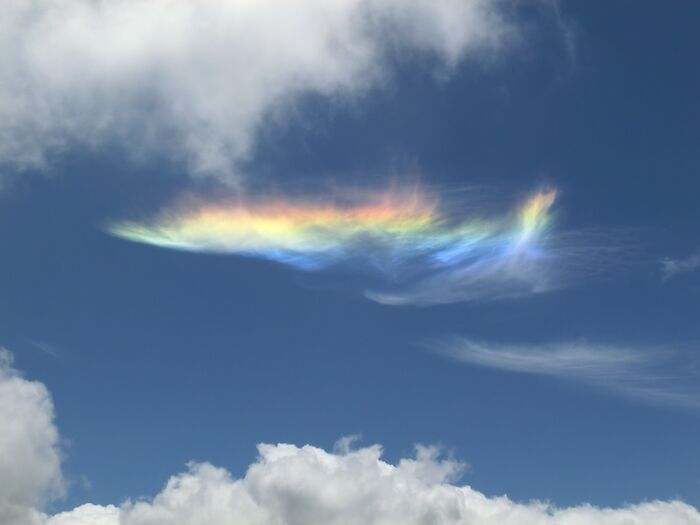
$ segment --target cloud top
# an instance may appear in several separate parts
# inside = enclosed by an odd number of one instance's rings
[[[91,525],[420,525],[433,524],[456,525],[699,525],[700,515],[695,508],[680,502],[652,502],[615,509],[603,509],[588,505],[562,509],[540,502],[520,504],[505,497],[489,497],[469,487],[454,483],[463,465],[441,458],[437,449],[418,447],[415,457],[404,459],[394,465],[381,460],[381,447],[374,446],[342,453],[331,453],[312,446],[298,447],[291,445],[260,445],[258,461],[252,464],[243,478],[235,479],[226,471],[208,464],[192,464],[188,471],[170,479],[163,491],[151,500],[124,504],[116,514],[114,507],[105,508],[86,506],[50,519],[47,525],[82,525],[85,514],[92,515]]]

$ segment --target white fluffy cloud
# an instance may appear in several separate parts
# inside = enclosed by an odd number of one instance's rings
[[[260,445],[258,458],[239,480],[225,470],[208,464],[191,464],[187,471],[171,478],[164,489],[152,499],[107,506],[87,505],[49,517],[38,510],[45,497],[58,494],[62,486],[57,432],[53,422],[53,409],[48,392],[42,384],[24,379],[12,368],[8,353],[0,362],[0,523],[6,525],[438,525],[700,525],[700,513],[694,508],[679,501],[663,502],[657,501],[616,509],[600,509],[587,504],[562,510],[541,502],[519,504],[505,497],[489,497],[457,482],[464,467],[460,463],[442,458],[435,448],[418,447],[415,457],[401,460],[396,466],[383,461],[381,447],[375,446],[352,450],[347,440],[334,453],[310,446]]]
[[[22,525],[39,523],[40,515],[36,509],[47,499],[61,494],[63,490],[58,443],[59,435],[53,421],[53,407],[51,397],[43,384],[24,379],[13,369],[11,355],[0,347],[0,523],[4,525]]]
[[[185,159],[194,171],[228,173],[249,154],[262,123],[283,114],[298,95],[312,93],[333,97],[359,93],[386,79],[388,52],[425,53],[448,67],[469,54],[487,53],[501,46],[511,27],[501,14],[501,1],[481,0],[263,0],[5,0],[0,3],[0,162],[26,167],[46,165],[47,159],[75,148],[98,147],[111,141],[125,146],[136,155],[171,154]]]
[[[517,504],[505,497],[490,498],[468,487],[455,485],[453,481],[461,466],[449,460],[440,460],[435,450],[420,447],[415,458],[402,460],[397,466],[381,461],[381,448],[374,446],[344,453],[331,453],[309,446],[300,448],[289,445],[259,447],[260,456],[242,479],[233,479],[227,471],[205,464],[191,465],[188,472],[171,478],[164,490],[152,500],[123,505],[119,514],[112,508],[84,507],[49,520],[50,525],[220,525],[558,525],[700,525],[700,514],[693,508],[680,502],[652,502],[620,509],[600,509],[587,505],[566,509],[556,509],[544,503]]]

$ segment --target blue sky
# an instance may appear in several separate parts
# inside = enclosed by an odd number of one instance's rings
[[[243,477],[260,443],[310,444],[329,451],[342,436],[361,434],[357,447],[382,443],[389,464],[412,455],[415,443],[443,445],[451,456],[470,465],[459,482],[491,496],[506,494],[515,501],[546,500],[561,508],[587,503],[604,507],[658,500],[700,505],[700,243],[699,70],[696,65],[700,4],[617,1],[613,2],[504,2],[487,7],[506,20],[511,35],[492,43],[500,25],[482,19],[490,38],[462,41],[455,58],[438,43],[397,45],[380,58],[358,59],[336,80],[302,78],[291,89],[276,91],[250,115],[225,101],[202,135],[225,151],[215,154],[188,135],[190,119],[154,124],[153,139],[138,135],[149,100],[125,102],[105,88],[99,72],[36,94],[60,115],[41,132],[35,124],[3,125],[0,137],[21,136],[24,143],[5,148],[0,199],[0,345],[14,354],[14,367],[51,391],[60,437],[65,496],[47,503],[46,512],[66,511],[84,503],[118,504],[128,498],[153,497],[188,461],[209,462]],[[106,229],[113,220],[140,220],[168,207],[185,192],[205,195],[298,191],[323,195],[327,187],[378,188],[417,182],[450,196],[466,187],[478,206],[508,210],[541,188],[557,188],[549,231],[561,256],[543,269],[548,277],[565,271],[568,277],[548,290],[427,305],[381,305],[363,296],[365,276],[343,268],[309,272],[258,257],[167,249],[117,238]],[[174,78],[225,100],[228,79],[210,86],[205,69]],[[93,109],[90,94],[120,115],[104,119],[105,133],[82,123]],[[230,131],[222,117],[230,110],[246,125]],[[231,49],[207,56],[225,68]],[[181,96],[175,88],[153,96]],[[273,71],[285,70],[283,52]],[[77,103],[63,101],[72,89]]]

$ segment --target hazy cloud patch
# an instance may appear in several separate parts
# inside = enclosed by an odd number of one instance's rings
[[[700,268],[700,251],[686,258],[665,258],[661,260],[662,279],[665,281],[669,280],[679,275],[696,271]]]

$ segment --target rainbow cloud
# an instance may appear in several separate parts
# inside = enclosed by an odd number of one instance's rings
[[[496,218],[442,203],[438,197],[417,187],[407,191],[394,189],[368,196],[355,194],[331,200],[257,198],[209,201],[191,197],[147,222],[123,222],[112,225],[108,230],[116,236],[133,241],[185,251],[231,254],[268,259],[306,271],[335,270],[376,275],[383,278],[377,290],[365,292],[370,299],[387,304],[430,304],[520,295],[548,288],[545,249],[551,209],[556,197],[555,190],[540,191],[524,202],[515,212]]]

